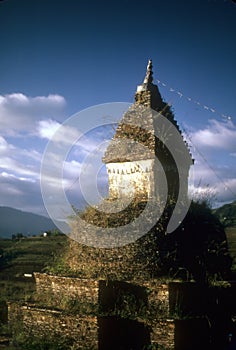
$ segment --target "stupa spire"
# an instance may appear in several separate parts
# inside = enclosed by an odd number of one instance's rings
[[[136,94],[135,95],[135,99],[136,103],[141,104],[158,111],[162,110],[164,106],[160,93],[157,86],[153,82],[152,60],[150,58],[147,65],[146,74],[142,84],[137,86]]]
[[[144,79],[143,84],[148,84],[153,82],[153,76],[152,65],[152,61],[150,58],[148,62],[146,74]]]

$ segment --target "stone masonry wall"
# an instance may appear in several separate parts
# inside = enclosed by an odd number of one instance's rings
[[[99,349],[99,338],[98,317],[84,317],[76,315],[71,316],[55,310],[51,310],[35,307],[37,306],[17,306],[12,304],[8,304],[8,310],[10,317],[10,325],[13,325],[17,321],[22,320],[23,329],[26,335],[42,337],[53,336],[51,337],[59,336],[66,337],[72,340],[74,345],[74,349],[78,350],[83,350],[87,349],[91,350],[95,350]],[[162,347],[167,350],[171,350],[174,349],[174,320],[159,320],[152,329],[150,336],[151,343]]]
[[[152,344],[158,344],[168,349],[174,349],[174,320],[168,318],[169,314],[169,289],[167,284],[164,284],[157,280],[151,280],[149,281],[143,282],[138,286],[144,288],[147,292],[147,304],[151,309],[155,309],[157,313],[155,316],[155,322],[150,324],[147,322],[152,329],[150,333],[150,339]],[[52,292],[56,296],[60,295],[69,298],[79,298],[83,301],[85,300],[95,304],[99,303],[99,280],[93,279],[86,279],[63,277],[48,275],[47,274],[35,273],[36,287],[37,293],[42,294],[49,292]],[[76,316],[73,322],[68,318],[63,327],[63,317],[61,318],[60,313],[54,314],[50,311],[44,311],[41,309],[28,308],[24,307],[22,311],[24,315],[24,323],[28,324],[28,329],[34,322],[38,325],[37,316],[39,320],[44,318],[44,322],[47,323],[49,328],[53,326],[53,320],[56,316],[58,327],[62,330],[60,331],[74,337],[74,333],[78,332],[77,339],[82,339],[84,335],[79,335],[86,326],[89,329],[88,333],[85,338],[90,337],[94,340],[96,324],[95,318],[87,317],[80,317]],[[89,324],[90,320],[92,320],[92,329]],[[82,323],[80,328],[76,323]],[[86,318],[88,321],[87,326],[86,325]],[[73,329],[69,331],[70,326]],[[91,329],[93,330],[93,334],[91,334]]]
[[[101,320],[103,315],[108,319],[108,323],[111,316],[111,324],[114,316],[104,313],[102,315],[94,313],[88,314],[81,312],[73,314],[69,314],[67,309],[60,309],[60,303],[63,298],[72,299],[97,305],[101,303],[103,298],[110,300],[112,306],[116,298],[118,289],[128,294],[134,292],[135,300],[143,295],[149,311],[145,312],[137,318],[137,322],[150,329],[150,340],[151,344],[161,346],[169,350],[174,349],[174,320],[168,318],[169,314],[169,292],[168,285],[164,284],[157,280],[151,280],[137,284],[120,281],[109,282],[93,279],[84,279],[54,276],[41,273],[35,273],[36,286],[36,290],[38,297],[50,294],[57,302],[57,309],[52,309],[46,304],[29,304],[21,306],[20,305],[8,304],[8,319],[11,324],[21,319],[25,332],[37,336],[41,336],[45,334],[59,335],[73,340],[75,349],[99,349],[99,341],[104,341],[101,337],[109,335],[109,330],[100,329],[99,325],[105,324]],[[152,315],[151,318],[147,318],[150,311]]]
[[[67,277],[63,277],[51,275],[44,273],[34,273],[36,284],[36,292],[40,294],[51,292],[56,295],[58,294],[66,296],[70,298],[78,297],[89,302],[97,304],[99,296],[99,280],[93,279],[84,279]],[[169,313],[169,288],[167,284],[160,283],[160,281],[156,280],[152,280],[141,283],[141,286],[147,288],[148,292],[148,304],[155,303],[161,303],[163,311],[167,317]]]
[[[169,315],[169,289],[168,284],[160,283],[160,281],[156,280],[151,280],[146,282],[145,283],[144,281],[143,286],[149,289],[148,298],[148,302],[149,304],[154,303],[161,303],[166,317]]]
[[[157,345],[158,343],[158,347],[162,348],[166,350],[170,350],[174,349],[175,345],[175,321],[172,319],[167,319],[165,320],[160,320],[159,319],[155,326],[156,327],[152,327],[151,338],[151,343]]]
[[[82,300],[86,300],[92,303],[98,303],[98,299],[99,281],[94,279],[85,279],[55,276],[41,273],[34,273],[36,284],[36,292],[39,294],[50,292],[58,296],[66,296],[70,298],[78,298]]]
[[[98,333],[97,318],[95,317],[72,315],[67,315],[64,313],[59,311],[40,308],[33,306],[18,306],[8,303],[9,323],[13,328],[16,320],[18,323],[20,318],[22,321],[22,326],[25,333],[32,336],[44,337],[53,336],[51,337],[60,336],[70,339],[77,345],[73,348],[83,350],[87,349],[92,350],[98,348]]]

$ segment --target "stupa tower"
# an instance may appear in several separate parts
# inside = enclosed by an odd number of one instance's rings
[[[187,196],[188,188],[188,178],[189,170],[192,160],[186,144],[182,139],[183,146],[179,148],[183,155],[181,162],[181,173],[177,167],[176,161],[166,145],[156,136],[160,130],[160,116],[167,118],[173,128],[169,131],[165,130],[167,138],[172,137],[173,131],[182,137],[180,129],[174,117],[169,105],[163,101],[157,85],[153,83],[152,61],[149,59],[145,76],[142,84],[137,86],[134,103],[123,116],[116,130],[115,134],[108,147],[102,160],[106,164],[109,182],[109,198],[112,199],[122,198],[128,196],[143,199],[159,197],[164,187],[168,189],[168,197],[177,200],[179,191],[180,177],[182,185]],[[186,154],[183,150],[187,150],[188,158],[186,162]]]

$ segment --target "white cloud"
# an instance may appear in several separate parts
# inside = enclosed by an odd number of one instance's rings
[[[206,194],[206,197],[210,193],[215,195],[216,202],[221,203],[233,201],[236,199],[236,164],[233,157],[236,157],[236,127],[232,121],[224,121],[210,120],[208,124],[205,128],[198,130],[193,130],[190,134],[190,140],[191,150],[195,159],[195,163],[193,167],[194,179],[194,184],[191,184],[191,188]]]
[[[65,99],[58,95],[53,95],[31,98],[20,93],[3,96],[0,96],[0,126],[2,133],[0,137],[0,195],[1,201],[0,205],[7,205],[35,212],[44,212],[42,197],[40,187],[40,171],[42,158],[45,146],[47,141],[53,139],[60,148],[66,147],[70,148],[71,140],[77,140],[81,137],[81,133],[77,128],[68,126],[62,124],[63,118],[63,109],[65,105]],[[60,185],[60,180],[65,189],[70,187],[74,180],[78,177],[81,165],[80,162],[72,152],[69,157],[64,163],[64,171],[62,180],[55,177],[62,166],[58,159],[57,154],[52,154],[48,165],[49,173],[46,179],[49,186],[55,186],[55,191]],[[83,145],[81,142],[80,146],[74,146],[83,150]],[[86,142],[86,149],[90,145]]]
[[[6,172],[0,172],[0,196],[1,200],[0,205],[3,206],[7,206],[17,208],[23,210],[40,214],[47,215],[46,211],[43,205],[42,197],[41,196],[39,182],[32,181],[28,178],[19,177],[13,174]]]
[[[66,176],[73,177],[71,178],[76,177],[74,178],[78,177],[81,170],[81,168],[82,164],[79,162],[75,160],[71,160],[73,161],[65,161],[64,164],[64,175]]]
[[[0,148],[1,150],[5,150],[7,147],[7,142],[4,138],[0,136]]]
[[[50,119],[49,120],[45,120],[39,121],[38,126],[38,133],[41,138],[51,139],[54,134],[59,127],[60,125],[61,124],[57,122]]]
[[[29,97],[21,93],[14,93],[4,96],[0,95],[0,128],[1,132],[0,141],[0,205],[8,205],[14,207],[18,207],[24,210],[37,211],[44,212],[40,189],[40,169],[43,150],[46,144],[45,140],[51,137],[57,127],[61,125],[60,123],[65,117],[64,109],[66,103],[64,97],[56,95]],[[38,131],[42,132],[41,136]],[[43,125],[42,121],[45,121]]]
[[[45,96],[29,97],[21,93],[15,93],[4,96],[0,95],[0,125],[2,133],[6,135],[16,136],[22,133],[34,133],[36,128],[36,123],[44,119],[50,119],[61,120],[64,116],[64,108],[66,103],[64,97],[59,95],[51,95]]]
[[[2,156],[6,154],[9,154],[7,153],[14,149],[14,146],[8,143],[6,139],[1,136],[0,137],[0,155]]]
[[[234,201],[236,198],[236,165],[221,165],[213,163],[208,163],[202,158],[198,155],[196,155],[196,160],[193,169],[192,173],[193,175],[191,180],[190,178],[190,184],[189,189],[193,196],[194,197],[207,198],[212,197],[213,201],[217,206],[221,203],[230,202]],[[216,153],[218,150],[216,148]]]
[[[12,183],[9,183],[7,187],[5,187],[4,182],[7,179],[11,179],[18,180],[19,192],[17,192],[16,187],[13,192],[16,193],[21,193],[20,188],[20,182],[25,181],[34,183],[39,177],[40,162],[42,155],[37,151],[33,149],[28,149],[19,147],[12,144],[7,141],[7,139],[0,136],[0,172],[1,176],[0,181],[0,187],[4,187],[8,189],[9,195],[10,197],[12,193],[10,187]]]
[[[81,133],[77,128],[66,125],[61,124],[53,120],[49,119],[50,120],[45,120],[39,121],[37,131],[37,135],[42,138],[53,141],[55,143],[59,143],[63,145],[71,145],[71,149],[74,146],[73,141],[76,143],[76,141],[80,138],[81,134]]]
[[[1,160],[1,164],[0,168],[1,168],[7,171],[14,172],[14,173],[19,175],[20,177],[21,175],[28,176],[39,177],[39,169],[32,164],[28,163],[26,164],[25,162],[18,160],[16,160],[10,157],[2,157]]]
[[[0,175],[2,178],[9,179],[16,179],[21,181],[32,182],[30,183],[35,183],[35,180],[30,178],[22,177],[18,177],[15,175],[4,171],[0,173]]]
[[[41,162],[42,156],[43,155],[39,152],[31,148],[32,149],[18,149],[18,155],[19,155],[25,158],[26,157],[32,160],[33,161],[37,162]]]
[[[215,120],[210,120],[208,125],[205,129],[201,129],[196,131],[191,134],[191,138],[194,144],[201,146],[227,150],[235,151],[236,147],[236,127],[232,121],[222,122]]]

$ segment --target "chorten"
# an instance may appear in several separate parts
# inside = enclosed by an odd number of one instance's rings
[[[109,199],[120,199],[128,196],[146,200],[150,198],[154,198],[159,197],[162,191],[167,192],[167,196],[177,201],[181,181],[182,192],[188,193],[188,179],[190,166],[193,162],[187,146],[183,139],[180,129],[174,117],[170,107],[162,98],[157,85],[153,83],[152,61],[149,59],[145,76],[142,84],[137,86],[135,97],[135,101],[124,115],[119,123],[114,136],[107,148],[103,160],[107,167],[109,187]],[[177,155],[178,161],[165,142],[163,137],[167,140],[173,138],[178,139],[175,151],[180,152]],[[157,136],[162,133],[161,137]]]

